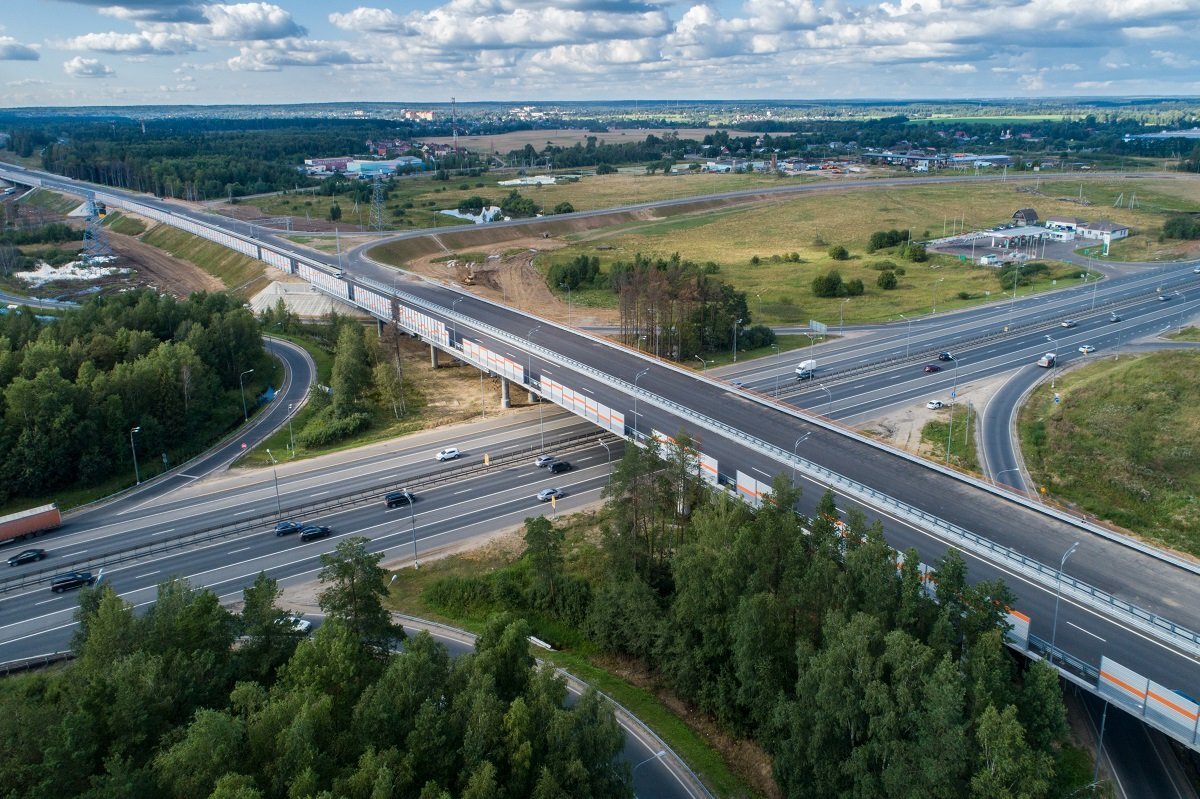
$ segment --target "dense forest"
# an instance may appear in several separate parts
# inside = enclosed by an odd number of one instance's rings
[[[238,376],[253,368],[263,377],[270,368],[255,318],[233,295],[198,293],[182,302],[146,289],[92,300],[56,319],[43,321],[29,308],[0,316],[0,452],[0,503],[14,496],[43,496],[60,488],[93,485],[118,476],[134,477],[130,430],[139,426],[136,442],[144,466],[179,462],[201,450],[243,419]],[[252,405],[256,386],[267,383],[250,380],[245,384]]]
[[[327,616],[311,639],[298,632],[278,606],[279,586],[263,574],[245,592],[241,613],[224,610],[215,594],[174,578],[160,585],[156,603],[140,614],[107,583],[82,592],[73,662],[60,670],[0,680],[0,796],[15,799],[139,799],[144,796],[189,799],[375,799],[394,796],[424,799],[632,798],[628,767],[615,761],[624,740],[609,707],[590,691],[567,709],[565,683],[550,667],[537,668],[529,654],[527,625],[511,618],[493,617],[471,653],[454,659],[425,632],[408,640],[380,603],[388,588],[380,554],[368,554],[366,538],[351,538],[322,558],[320,605]]]
[[[901,567],[876,523],[853,511],[841,522],[831,492],[824,494],[812,519],[792,511],[799,494],[784,476],[775,481],[772,497],[757,511],[702,487],[687,435],[680,433],[675,444],[657,452],[628,446],[605,491],[603,559],[569,567],[564,532],[544,518],[526,520],[526,554],[512,566],[476,577],[445,578],[426,590],[427,601],[453,615],[508,610],[533,617],[540,637],[635,662],[673,693],[715,719],[729,732],[757,740],[773,757],[775,783],[787,797],[853,797],[1015,799],[1066,795],[1062,747],[1068,728],[1057,673],[1040,662],[1029,664],[1011,655],[1003,643],[1005,609],[1013,597],[1002,581],[968,582],[964,560],[953,549],[936,562],[933,581],[921,579],[916,550],[905,551]]]

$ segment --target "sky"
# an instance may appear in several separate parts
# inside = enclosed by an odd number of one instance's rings
[[[683,0],[420,0],[377,5],[331,0],[226,3],[172,0],[4,0],[0,4],[0,107],[37,106],[339,102],[427,102],[651,99],[970,98],[1073,96],[1200,95],[1199,0],[899,0],[870,3],[859,0]]]

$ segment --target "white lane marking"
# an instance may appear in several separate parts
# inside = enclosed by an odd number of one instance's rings
[[[160,570],[156,570],[151,572],[144,574],[136,576],[132,579],[138,580],[160,573]]]
[[[1068,620],[1065,620],[1067,624],[1103,642],[1108,642],[1104,638]]]
[[[153,532],[152,535],[159,535],[171,532],[177,528],[168,528]]]
[[[64,554],[63,557],[73,557],[80,554],[86,553],[89,550],[80,550],[75,552],[69,553]]]
[[[458,491],[452,493],[453,496],[469,493],[474,490],[469,488]]]
[[[764,471],[756,467],[752,467],[752,470],[757,472],[765,476],[769,480],[773,479],[772,475],[771,475]]]
[[[310,496],[321,496],[330,493],[329,491],[323,491],[321,492],[314,492],[309,495]]]
[[[260,510],[257,508],[250,508],[235,513],[234,515],[245,515],[255,513],[260,513]]]
[[[230,555],[238,553],[249,550],[251,547],[247,546],[242,548],[236,549],[229,552]]]

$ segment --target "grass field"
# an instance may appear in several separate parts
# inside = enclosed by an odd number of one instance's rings
[[[264,263],[178,229],[163,225],[156,225],[142,240],[177,257],[190,262],[222,281],[229,290],[244,296],[251,296],[266,286],[267,282],[263,274]]]
[[[947,116],[943,117],[935,116],[931,118],[910,120],[908,124],[916,125],[947,124],[987,124],[1004,125],[1025,122],[1062,121],[1070,118],[1069,115],[1057,114],[1046,114],[1042,115],[1032,114],[1030,115],[977,116]]]
[[[599,257],[603,268],[617,260],[631,260],[636,253],[667,257],[676,252],[690,261],[719,263],[723,278],[747,293],[754,320],[770,324],[803,322],[813,318],[835,325],[842,310],[846,322],[878,322],[909,315],[962,307],[1004,296],[993,269],[941,256],[925,264],[909,263],[884,250],[870,256],[864,251],[870,234],[876,230],[912,228],[916,237],[940,236],[947,220],[966,213],[966,227],[987,227],[1010,219],[1015,208],[1033,205],[1041,215],[1079,215],[1083,210],[1073,203],[1052,199],[1078,192],[1078,185],[1042,181],[1039,188],[1048,198],[1015,191],[1017,186],[1034,186],[1032,181],[969,186],[956,185],[876,188],[870,192],[849,192],[786,200],[760,206],[723,209],[704,214],[636,222],[574,234],[572,246],[538,257],[539,269],[584,254]],[[1189,193],[1168,194],[1176,185],[1200,191],[1200,181],[1135,181],[1085,183],[1084,196],[1107,197],[1136,185],[1139,195],[1184,206],[1194,202]],[[813,277],[836,268],[846,280],[860,278],[866,286],[866,295],[847,300],[815,298],[810,288]],[[1141,208],[1107,208],[1104,217],[1135,227],[1160,224],[1158,215]],[[871,266],[887,259],[907,269],[897,289],[885,292],[875,286],[879,272]],[[1021,293],[1071,285],[1076,268],[1061,266],[1032,287],[1022,286]],[[834,262],[827,254],[831,244],[842,244],[851,251],[849,261]],[[785,262],[783,254],[798,252],[801,263]],[[590,301],[585,292],[574,292],[580,305]]]
[[[584,129],[531,130],[512,132],[490,136],[457,136],[458,146],[474,152],[485,153],[496,153],[502,156],[531,144],[539,153],[548,143],[564,147],[571,147],[577,143],[584,144],[589,136],[595,136],[599,142],[614,144],[644,141],[650,134],[661,138],[671,133],[682,139],[702,140],[705,136],[716,132],[719,128],[680,128],[676,129],[649,128],[645,129],[616,129],[602,133],[593,133]],[[422,138],[423,142],[451,145],[456,140],[452,137]],[[732,137],[759,135],[753,132],[720,127]]]
[[[1168,334],[1166,337],[1172,340],[1193,342],[1200,341],[1200,328],[1188,325],[1176,332]]]
[[[1020,413],[1019,428],[1025,459],[1033,479],[1052,496],[1155,541],[1200,556],[1200,446],[1194,433],[1200,429],[1200,353],[1172,351],[1112,360],[1096,360],[1086,367],[1060,375],[1055,388],[1062,400],[1056,405],[1048,383],[1036,390]]]
[[[645,202],[793,183],[818,181],[824,178],[803,177],[783,178],[760,174],[726,174],[706,173],[671,175],[621,172],[602,176],[590,175],[579,181],[552,186],[522,186],[515,189],[549,211],[562,202],[569,202],[576,211],[603,209]],[[399,181],[387,201],[384,214],[385,227],[396,229],[454,226],[464,224],[462,220],[440,214],[440,210],[455,209],[461,200],[477,195],[498,204],[514,188],[497,186],[498,181],[512,179],[512,174],[437,181],[427,178]],[[244,201],[271,216],[289,215],[301,218],[327,219],[334,198],[304,194],[281,194]],[[356,206],[344,197],[338,200],[342,224],[365,226],[370,224],[370,204],[361,203]]]
[[[145,232],[146,226],[142,221],[126,216],[119,212],[114,212],[107,215],[103,223],[114,231],[126,235],[133,236],[137,236]]]
[[[21,204],[45,209],[51,212],[61,214],[67,214],[82,205],[79,199],[43,189],[35,189],[20,200]]]
[[[551,661],[610,696],[647,724],[672,747],[719,797],[746,797],[755,795],[745,783],[729,770],[719,752],[706,741],[705,737],[689,727],[649,690],[631,684],[605,670],[594,657],[589,657],[590,647],[584,646],[562,651],[535,650],[537,656]],[[449,624],[478,633],[483,629],[486,616],[450,616],[426,602],[421,594],[437,580],[449,577],[472,577],[509,566],[520,555],[520,544],[505,546],[491,545],[442,559],[422,561],[420,570],[400,569],[385,604],[392,610]],[[571,515],[561,522],[566,532],[564,551],[569,572],[594,571],[594,564],[601,559],[594,542],[598,535],[600,517],[595,513]],[[553,638],[561,631],[557,623],[531,615],[534,636]],[[541,628],[544,624],[555,625],[551,633]]]
[[[934,460],[944,462],[949,444],[949,466],[974,473],[980,472],[974,437],[971,433],[973,417],[968,419],[969,408],[964,404],[955,404],[952,409],[945,409],[937,413],[939,418],[926,423],[922,429],[921,440]],[[953,422],[951,425],[951,414],[953,414]]]

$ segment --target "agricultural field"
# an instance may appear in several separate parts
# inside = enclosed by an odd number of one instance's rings
[[[564,147],[571,147],[578,143],[585,144],[588,136],[595,136],[600,143],[619,144],[630,141],[644,141],[650,134],[660,138],[672,134],[681,139],[701,140],[706,136],[717,132],[718,128],[649,128],[645,129],[618,129],[597,133],[582,129],[534,130],[516,131],[490,136],[457,136],[458,146],[477,153],[495,153],[501,156],[529,145],[540,151],[548,144]],[[455,137],[429,137],[420,139],[425,143],[452,145]],[[755,132],[723,128],[719,128],[733,137],[759,135]]]
[[[677,252],[683,259],[720,264],[722,277],[747,294],[755,321],[771,324],[804,322],[814,318],[834,325],[842,314],[846,323],[883,322],[907,314],[949,310],[1004,296],[1006,288],[997,281],[994,270],[944,256],[935,256],[927,263],[911,263],[886,250],[869,255],[864,251],[872,231],[911,228],[915,239],[941,235],[952,219],[965,216],[966,229],[989,227],[1009,220],[1016,208],[1033,206],[1040,215],[1102,216],[1138,229],[1161,227],[1162,214],[1149,209],[1195,207],[1200,181],[1149,180],[1085,181],[1082,196],[1095,204],[1084,208],[1068,199],[1078,198],[1079,182],[1021,180],[981,185],[893,187],[793,199],[752,207],[730,208],[694,215],[640,221],[568,235],[570,246],[538,257],[537,268],[547,271],[552,264],[583,254],[600,258],[602,269],[616,261],[631,261],[636,253],[668,257]],[[863,297],[817,299],[810,290],[813,278],[836,268],[845,280],[861,279],[867,289]],[[1079,269],[1061,264],[1042,276],[1033,286],[1021,286],[1020,294],[1071,285]],[[881,261],[890,261],[906,270],[895,290],[885,291],[876,286]],[[1112,208],[1113,197],[1132,188],[1139,192],[1138,208]],[[836,262],[828,255],[830,245],[846,246],[850,259]],[[576,292],[575,302],[603,301],[605,292]],[[799,255],[799,263],[787,260],[791,252]]]
[[[1085,367],[1068,371],[1059,377],[1053,392],[1047,383],[1034,392],[1020,414],[1019,428],[1024,456],[1033,480],[1053,497],[1172,548],[1200,556],[1200,464],[1195,437],[1187,432],[1200,429],[1200,352],[1170,351],[1146,355],[1097,360]],[[1061,404],[1053,403],[1054,390],[1061,396]]]
[[[829,179],[809,176],[787,178],[758,174],[723,174],[707,173],[672,175],[621,172],[607,175],[590,175],[577,182],[548,186],[522,186],[515,189],[547,210],[567,201],[577,211],[595,210],[653,201]],[[513,179],[513,174],[505,174],[438,181],[427,178],[397,180],[386,205],[384,215],[385,227],[399,230],[463,225],[463,220],[440,214],[440,210],[457,208],[460,201],[477,195],[497,205],[514,188],[498,186],[498,181]],[[328,220],[330,208],[335,198],[304,193],[260,197],[238,203],[255,207],[267,215]],[[364,227],[370,224],[370,205],[343,198],[336,199],[341,211],[341,223],[345,228]]]

